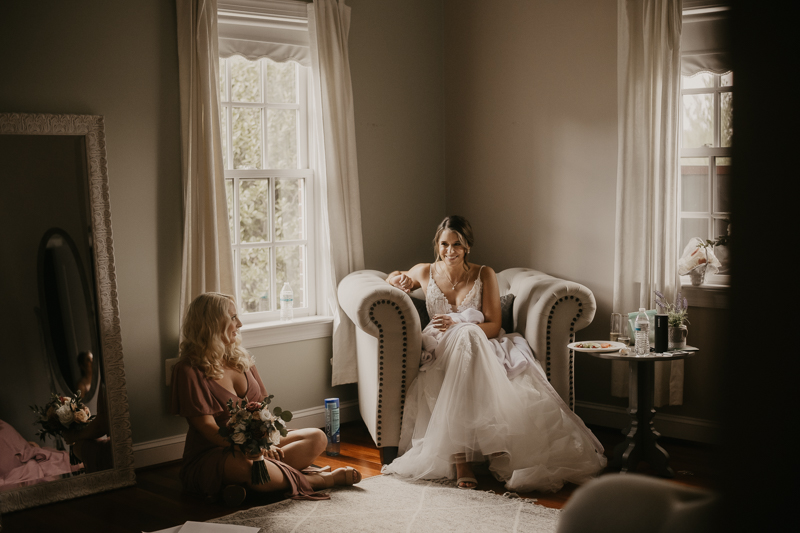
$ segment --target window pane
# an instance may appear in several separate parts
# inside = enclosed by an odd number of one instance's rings
[[[681,218],[681,225],[680,246],[679,253],[682,253],[689,240],[694,237],[698,237],[704,241],[709,239],[708,230],[709,223],[707,218]]]
[[[303,280],[305,279],[305,246],[297,245],[299,246],[279,246],[275,248],[276,254],[276,289],[279,293],[283,289],[284,282],[289,282],[293,292],[293,308],[305,307],[305,288]]]
[[[721,264],[718,274],[730,274],[730,261],[729,246],[725,245],[714,246],[714,252]],[[714,234],[715,238],[719,238],[721,236],[727,236],[729,233],[729,219],[715,219],[714,222],[715,230]]]
[[[269,282],[270,278],[269,263],[270,248],[245,248],[240,250],[241,283],[241,290],[240,294],[241,300],[240,312],[247,313],[272,310],[270,301]]]
[[[731,158],[723,157],[715,157],[716,171],[716,194],[715,207],[714,211],[726,213],[731,211],[730,188],[731,180]]]
[[[732,142],[733,128],[732,116],[733,112],[733,107],[732,102],[733,94],[729,92],[720,93],[720,142],[722,147],[730,147]]]
[[[275,187],[275,232],[276,240],[283,241],[304,239],[304,227],[305,179],[277,179]]]
[[[269,179],[241,179],[239,195],[239,214],[241,237],[241,242],[249,243],[256,242],[270,242]]]
[[[232,131],[233,137],[232,141],[233,147],[233,169],[262,169],[262,140],[261,109],[232,107],[232,118],[233,126]]]
[[[220,97],[221,101],[227,101],[227,86],[226,82],[225,59],[220,57],[219,64],[219,75],[220,93]]]
[[[708,191],[709,167],[708,158],[681,158],[681,203],[680,210],[686,212],[709,212],[709,198]]]
[[[246,102],[255,103],[262,102],[261,93],[261,64],[257,61],[250,61],[239,56],[233,56],[227,59],[230,63],[231,79],[231,100],[238,102]]]
[[[296,89],[296,63],[289,61],[282,63],[277,63],[270,60],[266,60],[267,72],[267,98],[269,103],[289,103],[293,104],[297,102]]]
[[[701,72],[692,76],[684,76],[682,77],[684,89],[707,88],[714,86],[713,74],[706,72]]]
[[[269,169],[297,169],[297,111],[281,109],[267,109],[268,139],[268,160],[267,164]]]
[[[709,94],[700,94],[698,95],[683,95],[683,125],[682,146],[685,148],[697,148],[705,146],[712,146],[713,142],[713,95]]]
[[[228,164],[227,151],[227,108],[221,105],[220,110],[220,124],[222,147],[223,164],[225,169],[230,168]]]
[[[722,75],[720,79],[720,83],[721,87],[726,87],[733,86],[733,74],[734,73],[730,72],[729,73]]]
[[[233,184],[233,180],[229,179],[225,179],[225,184],[227,207],[228,211],[229,227],[231,242],[232,244],[236,244],[236,234],[234,228],[234,205]]]

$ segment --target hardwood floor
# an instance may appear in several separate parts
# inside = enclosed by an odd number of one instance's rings
[[[155,531],[181,524],[187,521],[204,521],[229,514],[234,511],[220,503],[208,503],[199,498],[182,492],[178,475],[180,461],[136,470],[136,486],[2,515],[2,533],[70,533],[74,532],[135,533]],[[714,448],[707,445],[673,439],[663,438],[658,442],[670,453],[670,465],[676,472],[674,482],[697,487],[716,489],[715,477],[712,471]],[[363,423],[359,421],[342,425],[341,455],[337,457],[320,456],[315,464],[320,466],[329,465],[333,469],[342,466],[354,466],[360,470],[364,478],[380,474],[380,456]],[[537,499],[540,505],[561,509],[577,486],[569,484],[556,493],[526,493],[519,496]],[[591,427],[609,456],[615,445],[624,439],[619,430],[599,427]],[[488,475],[478,474],[479,489],[492,490],[501,495],[506,491],[501,484]],[[242,508],[264,505],[281,500],[278,496],[249,496]],[[640,473],[652,474],[643,463]]]

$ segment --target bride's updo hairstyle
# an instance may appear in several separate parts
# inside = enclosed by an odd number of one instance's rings
[[[235,302],[234,297],[220,293],[210,292],[196,297],[189,306],[183,323],[179,357],[188,359],[193,367],[201,369],[207,378],[220,379],[223,375],[223,363],[242,372],[246,372],[253,363],[250,354],[240,346],[241,338],[237,336],[233,345],[227,345],[224,341],[224,333],[230,321],[229,304]]]
[[[468,254],[474,242],[473,232],[470,224],[466,218],[456,215],[446,217],[437,228],[433,242],[435,258],[435,263],[442,259],[439,254],[439,241],[443,232],[446,230],[454,231],[458,236],[459,241],[465,249],[464,266],[465,270],[469,271]]]

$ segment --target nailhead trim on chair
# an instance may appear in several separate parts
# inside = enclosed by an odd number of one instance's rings
[[[559,298],[551,308],[547,322],[546,349],[546,375],[549,382],[551,378],[551,362],[550,339],[552,319],[557,305],[566,299],[576,300],[579,308],[578,312],[571,322],[569,339],[570,343],[574,342],[575,335],[574,331],[574,327],[579,317],[582,316],[582,303],[579,298],[571,296]],[[574,352],[569,349],[569,408],[574,411]]]
[[[379,383],[377,427],[377,445],[381,447],[382,421],[382,412],[384,356],[384,338],[382,324],[378,323],[374,315],[374,311],[377,305],[382,304],[389,304],[396,310],[401,320],[403,335],[402,376],[401,387],[401,398],[400,419],[402,424],[404,408],[406,385],[406,378],[407,338],[405,317],[399,305],[388,300],[378,300],[371,305],[369,315],[371,321],[377,326],[379,333]]]

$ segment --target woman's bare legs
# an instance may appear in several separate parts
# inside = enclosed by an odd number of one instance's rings
[[[302,470],[312,464],[317,457],[325,450],[327,443],[327,439],[324,432],[318,429],[310,428],[305,429],[300,429],[289,432],[287,436],[281,439],[280,447],[284,454],[282,461],[298,470]]]
[[[228,455],[224,464],[223,485],[238,485],[247,487],[260,492],[268,492],[280,490],[286,490],[291,486],[285,477],[282,470],[273,463],[269,461],[264,462],[269,475],[269,482],[258,485],[251,485],[252,460],[247,459],[242,452],[234,455]]]

